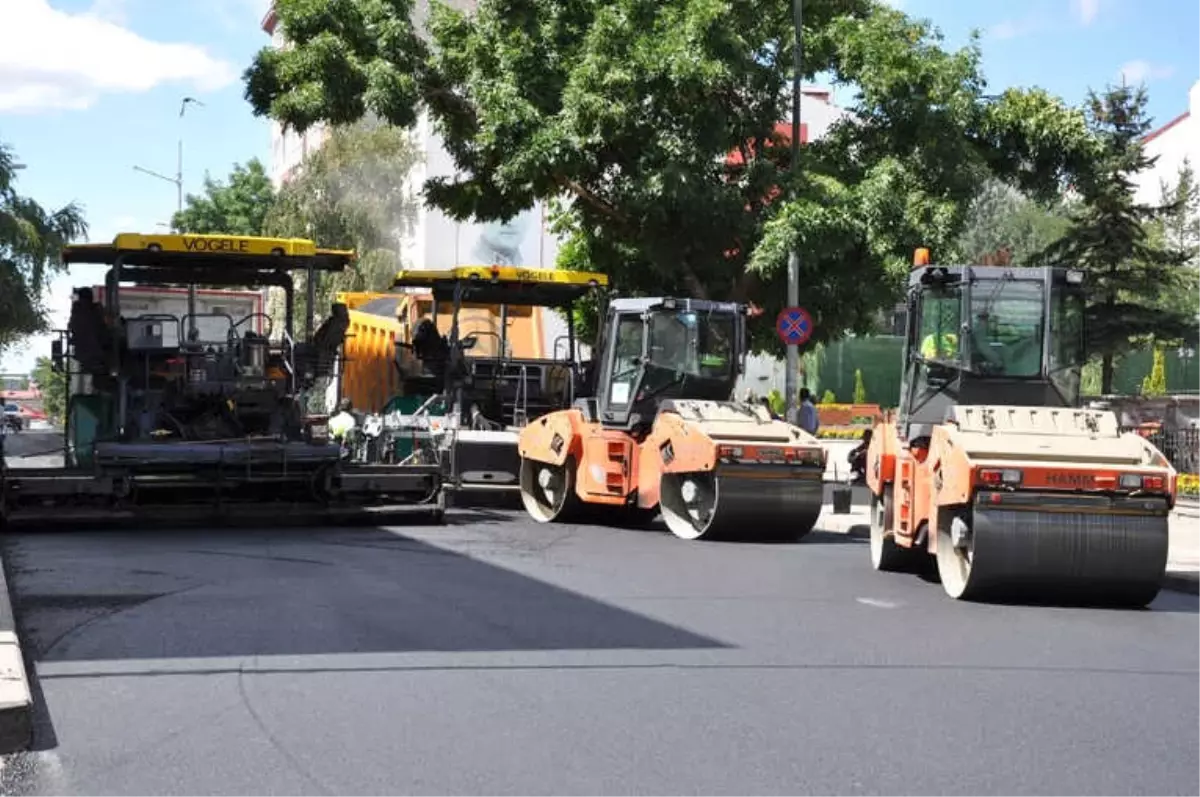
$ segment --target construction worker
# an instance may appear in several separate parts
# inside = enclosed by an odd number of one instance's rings
[[[356,427],[357,422],[352,412],[352,404],[350,398],[343,398],[339,403],[337,412],[328,420],[328,428],[331,439],[341,440]]]
[[[956,335],[951,332],[943,332],[940,336],[940,346],[937,333],[930,333],[922,340],[921,353],[925,359],[957,359],[958,340]]]

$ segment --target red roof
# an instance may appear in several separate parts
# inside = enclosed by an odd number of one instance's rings
[[[273,35],[276,27],[277,21],[275,6],[273,0],[268,10],[261,23],[261,29],[269,35]]]
[[[1143,144],[1148,143],[1185,120],[1190,117],[1190,112],[1186,111],[1176,117],[1161,127],[1147,134],[1142,140]]]
[[[790,145],[791,139],[792,126],[790,122],[779,122],[775,124],[774,133],[782,145]],[[730,166],[740,165],[744,163],[741,153],[735,150],[726,157],[726,164]],[[800,130],[800,139],[802,145],[808,143],[808,124],[801,121]],[[753,141],[747,141],[747,148],[753,155]]]

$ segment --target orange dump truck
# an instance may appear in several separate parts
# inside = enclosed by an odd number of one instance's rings
[[[411,343],[413,331],[421,319],[432,318],[443,333],[450,329],[454,310],[448,302],[440,302],[434,319],[434,299],[431,291],[408,293],[339,293],[336,300],[349,308],[350,325],[344,346],[341,394],[350,399],[357,410],[378,414],[392,398],[406,392],[398,366],[411,358],[410,350],[396,345]],[[459,314],[458,321],[461,336],[473,335],[479,341],[467,355],[472,358],[489,358],[498,356],[502,340],[509,357],[544,359],[543,307],[464,304]]]

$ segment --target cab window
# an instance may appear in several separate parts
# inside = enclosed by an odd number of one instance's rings
[[[917,344],[921,355],[924,359],[931,360],[953,361],[958,359],[960,330],[962,322],[961,293],[957,287],[927,292],[922,298]]]

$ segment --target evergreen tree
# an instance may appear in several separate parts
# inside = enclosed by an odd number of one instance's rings
[[[1194,333],[1195,318],[1163,306],[1162,297],[1177,287],[1189,254],[1150,232],[1154,223],[1173,208],[1136,203],[1133,176],[1153,167],[1156,159],[1146,155],[1141,141],[1152,125],[1145,113],[1147,95],[1143,87],[1109,87],[1103,94],[1090,92],[1085,106],[1089,125],[1102,150],[1092,169],[1080,175],[1075,188],[1080,200],[1071,214],[1071,226],[1062,239],[1046,247],[1039,259],[1084,270],[1088,292],[1087,324],[1089,353],[1101,357],[1101,391],[1106,394],[1112,391],[1115,358],[1146,340],[1179,341]]]
[[[1165,367],[1165,350],[1161,347],[1156,347],[1153,356],[1153,363],[1151,371],[1143,380],[1141,391],[1144,397],[1159,397],[1167,394],[1167,383]]]
[[[853,403],[858,404],[865,404],[867,399],[866,391],[861,369],[855,369],[855,382],[853,394]]]

